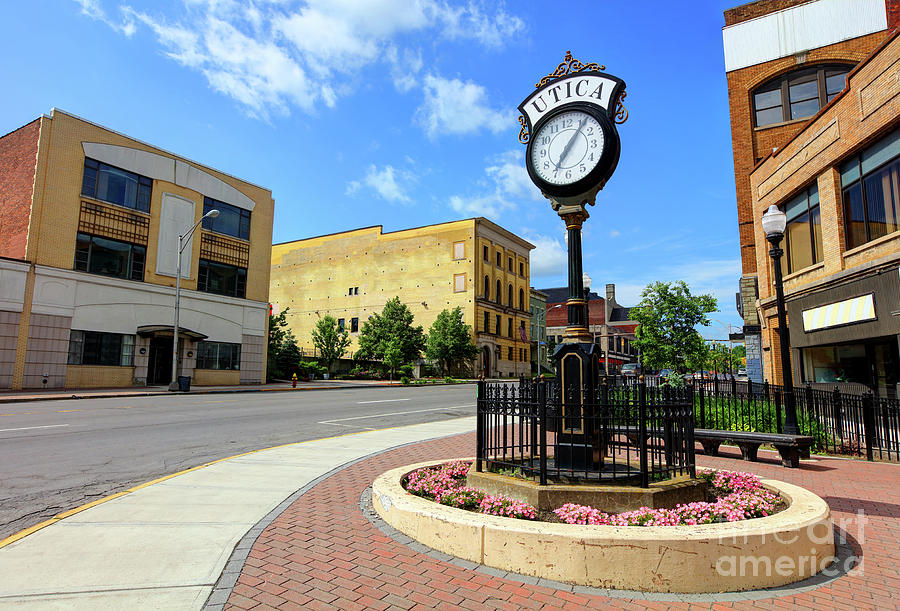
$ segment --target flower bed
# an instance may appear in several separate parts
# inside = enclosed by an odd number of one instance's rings
[[[757,476],[744,472],[700,470],[697,477],[707,481],[712,500],[678,505],[672,509],[654,509],[645,507],[632,511],[616,514],[605,513],[589,506],[567,503],[542,518],[569,524],[625,526],[667,526],[709,524],[720,522],[732,522],[771,515],[785,507],[782,499],[764,487]],[[494,496],[476,488],[466,486],[466,475],[472,463],[464,461],[452,461],[441,465],[417,469],[404,478],[403,486],[408,492],[448,506],[492,515],[532,520],[539,519],[538,513],[533,506],[505,496]]]

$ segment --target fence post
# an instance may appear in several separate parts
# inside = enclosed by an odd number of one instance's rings
[[[646,418],[647,414],[646,395],[646,386],[642,380],[638,387],[639,403],[638,407],[639,431],[640,473],[641,488],[649,488],[649,479],[647,449],[648,443]]]
[[[476,472],[482,472],[482,461],[484,453],[484,436],[485,432],[484,419],[485,384],[484,380],[479,380],[476,386],[476,441]]]
[[[842,396],[838,387],[835,387],[833,394],[832,416],[833,424],[833,429],[837,438],[841,440],[842,447],[844,438],[843,427],[842,400]]]
[[[540,425],[540,446],[539,453],[540,485],[547,485],[547,382],[542,381],[538,383],[538,405]]]
[[[737,393],[737,389],[736,378],[733,374],[731,377],[731,388],[732,398],[736,397]]]
[[[702,383],[698,387],[699,396],[700,414],[700,426],[699,428],[703,429],[707,428],[706,425],[706,411],[705,396],[704,389]]]
[[[866,457],[867,461],[874,461],[874,440],[876,433],[874,406],[874,398],[872,392],[865,394],[862,401],[863,419],[864,431],[866,447]]]
[[[782,394],[779,388],[777,386],[774,390],[775,413],[776,417],[776,432],[780,434],[782,431],[782,417],[783,413],[782,398]]]

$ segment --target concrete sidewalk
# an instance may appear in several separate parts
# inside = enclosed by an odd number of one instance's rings
[[[31,609],[78,609],[119,608],[200,609],[210,594],[236,544],[255,525],[293,493],[318,478],[347,463],[396,446],[475,430],[475,418],[463,418],[292,444],[233,457],[134,488],[85,509],[61,514],[49,525],[0,548],[0,608]]]

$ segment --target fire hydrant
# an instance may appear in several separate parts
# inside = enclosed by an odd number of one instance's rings
[[[292,376],[292,387],[295,388],[296,388],[297,384],[297,375],[295,372]]]

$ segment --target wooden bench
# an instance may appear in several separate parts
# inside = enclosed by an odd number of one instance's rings
[[[756,461],[759,447],[764,443],[773,445],[778,451],[784,467],[798,468],[800,457],[808,458],[814,440],[811,436],[771,433],[729,431],[706,429],[694,429],[694,438],[702,444],[705,455],[716,456],[721,442],[730,441],[736,444],[740,449],[744,460]]]

